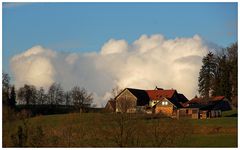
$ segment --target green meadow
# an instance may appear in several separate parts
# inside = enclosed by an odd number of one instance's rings
[[[3,124],[3,147],[72,147],[237,147],[237,110],[234,111],[224,112],[222,117],[202,120],[182,119],[179,120],[155,116],[131,114],[132,115],[126,114],[126,115],[106,113],[77,113],[57,115],[39,116],[28,118],[23,118],[20,120],[8,122]],[[19,142],[19,133],[22,138]]]

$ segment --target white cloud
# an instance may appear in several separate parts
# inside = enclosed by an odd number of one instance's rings
[[[54,82],[55,70],[54,66],[52,64],[51,60],[55,58],[56,52],[46,49],[40,46],[35,46],[21,54],[14,56],[11,60],[11,68],[16,82],[16,86],[21,86],[26,83],[27,84],[31,84],[44,87],[48,87],[50,84]]]
[[[94,102],[99,106],[104,105],[109,98],[111,89],[117,86],[121,88],[129,87],[136,88],[152,89],[156,86],[164,88],[173,88],[185,94],[188,98],[192,98],[197,92],[197,82],[199,70],[201,66],[201,58],[210,50],[203,40],[197,35],[187,38],[166,39],[163,35],[157,34],[152,36],[143,35],[131,44],[129,44],[124,40],[119,40],[111,39],[103,45],[99,53],[95,52],[91,53],[62,53],[47,49],[40,46],[36,46],[22,53],[15,56],[11,59],[11,68],[16,82],[15,83],[17,87],[21,86],[25,83],[46,87],[55,81],[61,83],[65,89],[69,89],[76,85],[87,88],[90,91],[94,93],[95,100]]]
[[[106,43],[104,44],[101,50],[101,54],[103,55],[114,54],[126,52],[128,49],[128,45],[126,41],[124,40],[117,40],[111,39]]]

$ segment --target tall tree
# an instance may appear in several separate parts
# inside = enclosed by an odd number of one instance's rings
[[[216,69],[214,75],[213,92],[212,94],[213,96],[222,95],[229,99],[231,98],[231,89],[230,72],[230,67],[229,63],[228,63],[225,55],[221,56],[218,56],[216,60],[217,64]]]
[[[80,87],[76,86],[74,88],[73,87],[71,91],[71,95],[73,102],[74,106],[80,111],[78,112],[81,112],[87,108],[91,106],[89,105],[91,105],[93,100],[92,93],[88,94],[87,90],[84,88],[81,89]]]
[[[3,105],[7,105],[8,104],[9,94],[10,82],[10,78],[8,74],[4,73],[2,73],[2,98],[3,102],[2,100]]]
[[[53,105],[57,105],[62,104],[63,100],[64,102],[63,94],[64,96],[64,92],[60,84],[61,83],[56,83],[56,82],[52,84],[49,88],[48,92],[48,96],[49,104]]]
[[[8,103],[9,106],[14,109],[16,104],[16,96],[15,87],[13,86],[12,85],[10,95]]]
[[[237,42],[231,45],[231,46],[226,48],[228,59],[230,66],[230,72],[231,88],[231,94],[232,92],[231,97],[232,103],[236,106],[237,106],[238,94],[238,46]]]
[[[216,61],[215,57],[213,53],[209,52],[203,59],[202,61],[203,63],[202,68],[200,70],[198,82],[199,81],[198,87],[199,85],[199,91],[200,95],[207,99],[208,99],[211,93],[212,86],[214,81],[214,75],[216,67]]]

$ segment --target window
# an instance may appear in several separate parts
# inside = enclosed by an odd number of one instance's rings
[[[167,101],[163,101],[162,104],[163,105],[168,105],[168,102]]]

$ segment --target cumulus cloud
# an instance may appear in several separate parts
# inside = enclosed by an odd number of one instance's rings
[[[200,36],[196,35],[188,38],[184,38],[166,39],[162,34],[158,34],[154,35],[144,35],[129,45],[125,40],[119,40],[111,39],[104,44],[99,52],[87,53],[67,53],[59,52],[38,46],[33,47],[20,54],[14,56],[11,60],[11,68],[16,82],[15,83],[18,87],[23,85],[24,83],[33,84],[38,87],[42,86],[47,88],[51,84],[54,82],[60,82],[66,90],[67,90],[76,85],[87,88],[90,91],[94,93],[95,103],[99,106],[105,105],[106,102],[110,96],[111,89],[117,86],[121,88],[131,87],[135,88],[152,89],[156,86],[164,88],[173,88],[184,94],[189,98],[191,98],[197,94],[197,81],[202,58],[209,51],[209,47],[205,43]]]
[[[126,41],[124,40],[119,40],[111,39],[106,43],[104,44],[101,50],[101,54],[103,55],[114,54],[126,52],[128,49],[128,45]]]
[[[14,56],[11,60],[11,69],[14,76],[16,82],[16,86],[19,86],[25,84],[31,84],[44,87],[48,87],[49,85],[50,84],[54,82],[55,68],[52,63],[51,61],[55,58],[56,54],[57,53],[51,50],[47,49],[46,49],[40,46],[35,46],[21,54]]]

